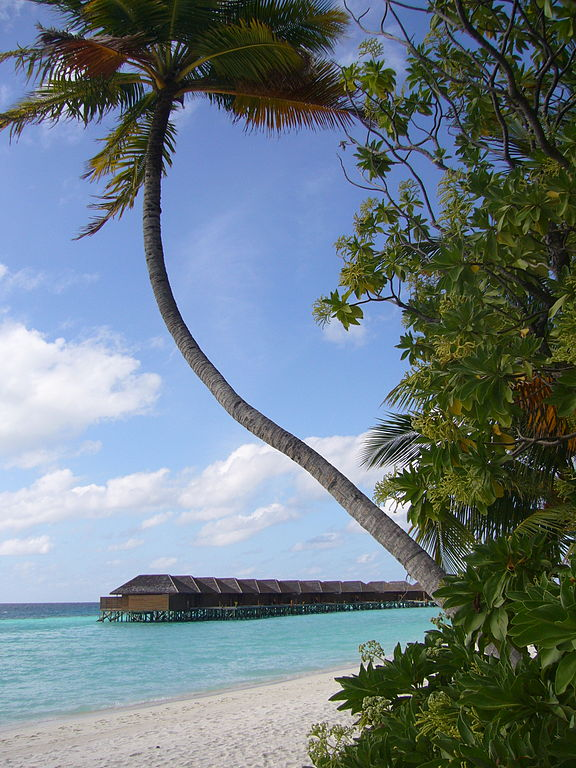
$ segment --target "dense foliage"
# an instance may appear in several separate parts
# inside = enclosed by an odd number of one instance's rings
[[[310,756],[317,768],[553,768],[573,766],[576,747],[576,558],[568,565],[555,565],[554,546],[544,537],[516,536],[479,546],[468,558],[464,574],[448,577],[441,592],[446,606],[456,611],[452,620],[438,619],[437,628],[428,632],[422,643],[409,643],[403,651],[397,645],[389,661],[375,643],[366,644],[366,661],[355,676],[338,679],[343,689],[332,698],[358,717],[356,734],[350,729],[315,726],[310,741]],[[497,648],[499,656],[484,654],[484,650],[489,643]]]
[[[376,487],[377,501],[392,498],[405,505],[420,542],[449,568],[457,569],[474,541],[512,532],[520,524],[535,532],[542,525],[566,531],[573,525],[576,440],[576,116],[576,5],[570,0],[438,0],[417,9],[388,0],[380,37],[364,44],[360,61],[343,70],[350,96],[365,109],[366,141],[351,138],[365,185],[375,190],[355,218],[355,233],[340,240],[337,247],[343,259],[339,288],[320,300],[315,310],[320,321],[336,319],[347,327],[362,322],[365,305],[389,301],[401,308],[406,329],[398,347],[411,367],[387,399],[405,413],[388,417],[373,430],[367,454],[371,464],[401,464]],[[403,80],[382,60],[389,38],[404,46],[408,60]]]
[[[399,346],[410,368],[387,400],[403,412],[390,415],[372,430],[365,455],[370,465],[395,467],[375,489],[378,502],[392,498],[405,507],[420,542],[454,572],[436,593],[448,614],[421,642],[395,648],[390,659],[375,641],[365,644],[359,674],[339,680],[343,689],[332,698],[357,716],[356,728],[315,726],[309,752],[316,768],[551,768],[576,764],[576,558],[569,556],[575,524],[576,388],[576,5],[568,0],[439,0],[420,6],[387,0],[379,36],[405,46],[407,65],[403,81],[382,61],[384,46],[374,38],[363,45],[361,60],[343,71],[351,97],[365,108],[366,141],[351,138],[364,184],[375,191],[356,216],[354,234],[338,241],[343,263],[339,287],[316,306],[319,321],[338,320],[346,327],[362,322],[365,305],[389,301],[401,309],[406,329]]]

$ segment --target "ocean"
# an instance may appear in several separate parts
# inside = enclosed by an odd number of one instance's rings
[[[397,642],[404,643],[422,638],[439,608],[409,608],[270,618],[260,620],[146,624],[140,623],[99,623],[97,603],[57,603],[51,604],[0,604],[0,727],[26,722],[67,716],[89,711],[149,703],[212,691],[272,682],[317,671],[359,664],[358,645],[375,638],[389,654]]]

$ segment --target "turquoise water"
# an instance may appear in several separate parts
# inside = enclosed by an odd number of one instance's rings
[[[271,618],[261,620],[162,624],[98,623],[96,604],[69,604],[34,606],[9,606],[0,604],[0,725],[48,718],[88,711],[173,698],[218,689],[263,683],[319,670],[359,664],[358,644],[376,638],[389,653],[396,643],[421,639],[438,608],[414,608]]]

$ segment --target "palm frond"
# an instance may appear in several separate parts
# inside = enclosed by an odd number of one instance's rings
[[[167,26],[170,16],[171,0],[90,0],[82,5],[82,14],[87,27],[86,31],[97,34],[102,31],[118,37],[137,34],[146,33],[150,43],[165,39],[159,32]]]
[[[143,44],[147,37],[141,33],[130,36],[114,37],[107,35],[95,36],[88,38],[53,29],[41,29],[38,41],[38,48],[42,51],[44,59],[50,66],[50,72],[44,72],[44,76],[55,76],[73,73],[81,77],[110,77],[120,69],[128,60],[148,62],[149,56],[142,57]]]
[[[128,209],[132,208],[139,192],[144,183],[146,164],[146,156],[153,117],[151,108],[137,119],[131,115],[127,115],[111,136],[107,138],[105,146],[91,161],[85,176],[89,178],[98,178],[104,174],[113,173],[112,177],[105,186],[103,194],[99,196],[98,201],[90,207],[101,212],[80,233],[76,239],[95,234],[112,218],[119,217]],[[164,174],[172,163],[172,156],[175,150],[176,129],[173,123],[168,123],[163,150],[163,168]]]
[[[565,534],[569,534],[573,531],[576,520],[574,510],[561,506],[550,506],[535,511],[526,517],[518,524],[514,530],[515,533],[525,533],[529,535],[537,535],[545,531],[561,537]]]
[[[234,20],[254,18],[264,23],[279,37],[294,46],[316,53],[331,52],[335,42],[343,33],[349,24],[349,16],[343,11],[332,7],[331,3],[321,0],[315,3],[308,0],[255,0],[251,2],[233,2],[225,5],[225,12]]]
[[[412,427],[412,415],[390,413],[387,418],[378,420],[378,424],[370,429],[361,454],[361,463],[369,468],[382,467],[398,463],[405,464],[417,460],[420,455],[423,442],[422,436]]]
[[[143,87],[129,75],[118,74],[115,78],[82,80],[71,80],[67,78],[53,79],[48,85],[39,88],[14,107],[0,114],[0,130],[9,129],[11,137],[18,137],[25,127],[46,122],[56,122],[62,119],[69,120],[78,120],[85,124],[94,121],[98,122],[111,111],[118,108],[123,109],[129,108],[141,98],[143,93]]]
[[[154,94],[149,93],[142,96],[140,100],[124,112],[123,117],[111,133],[106,138],[98,140],[103,144],[103,148],[87,162],[87,169],[82,178],[92,181],[98,181],[105,176],[113,174],[123,160],[124,153],[128,149],[129,154],[132,154],[131,142],[134,136],[141,132],[140,123],[144,124],[149,119],[154,107],[156,98]]]
[[[180,72],[179,79],[183,79],[203,64],[209,64],[214,77],[261,81],[274,72],[288,73],[305,66],[302,58],[294,47],[279,39],[267,26],[256,20],[250,20],[239,24],[211,28],[195,39],[193,48],[190,52],[190,60]]]
[[[432,397],[421,391],[418,380],[420,372],[417,369],[405,374],[399,384],[394,387],[386,397],[386,402],[393,406],[398,407],[403,410],[415,411],[423,407],[426,403],[431,401]]]
[[[454,516],[449,511],[445,511],[440,518],[428,519],[419,523],[415,528],[415,539],[445,569],[450,572],[455,572],[463,569],[465,556],[470,552],[474,545],[475,539],[471,532]]]
[[[243,121],[248,129],[262,129],[270,133],[305,127],[310,129],[343,127],[351,124],[353,117],[344,94],[337,69],[329,63],[323,63],[307,70],[286,75],[280,73],[269,76],[264,83],[241,82],[227,87],[216,83],[204,91],[217,103],[232,114],[235,122]]]

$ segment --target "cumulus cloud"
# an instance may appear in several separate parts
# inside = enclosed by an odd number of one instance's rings
[[[0,556],[17,556],[37,554],[47,554],[52,547],[52,542],[48,536],[44,535],[39,537],[24,539],[11,539],[0,542]]]
[[[245,540],[268,527],[296,517],[296,510],[301,509],[325,492],[291,461],[268,446],[255,443],[247,443],[234,450],[227,458],[214,462],[199,472],[185,470],[180,473],[171,473],[167,468],[115,477],[102,484],[81,482],[69,469],[59,469],[47,473],[23,489],[0,492],[0,529],[17,531],[36,526],[56,523],[68,519],[98,518],[127,513],[138,516],[140,529],[144,530],[172,522],[182,525],[203,523],[195,542],[205,546],[220,546]],[[357,465],[357,452],[363,436],[336,436],[324,438],[313,437],[307,440],[354,481],[362,485],[370,484],[374,479]],[[297,545],[299,549],[319,549],[337,546],[342,533],[328,533]]]
[[[178,562],[178,559],[175,557],[161,557],[154,560],[150,563],[150,567],[155,569],[166,570],[170,568]]]
[[[264,529],[282,522],[298,517],[297,513],[276,502],[266,507],[262,507],[249,514],[238,514],[216,521],[204,524],[194,542],[198,546],[225,546],[245,540]]]
[[[233,510],[238,501],[244,499],[265,482],[271,479],[291,472],[295,466],[288,458],[267,445],[250,443],[242,445],[231,453],[225,460],[217,461],[210,465],[196,478],[192,479],[179,497],[179,505],[189,510],[181,519],[182,523],[194,520],[208,520],[226,516]]]
[[[292,547],[292,551],[296,552],[310,550],[322,550],[335,548],[342,545],[342,538],[340,534],[335,532],[328,532],[309,539],[303,542],[299,542]]]
[[[152,473],[136,473],[112,479],[104,485],[81,485],[69,469],[62,469],[45,474],[28,487],[15,491],[0,492],[0,530],[5,529],[21,530],[35,525],[52,523],[72,518],[87,518],[106,517],[116,512],[135,509],[149,511],[171,502],[174,494],[167,480],[168,469],[161,469]]]
[[[93,424],[105,420],[114,420],[146,411],[156,401],[161,379],[157,374],[139,373],[139,361],[127,354],[117,350],[110,340],[94,339],[75,344],[60,338],[50,341],[37,331],[15,322],[5,321],[0,324],[0,357],[6,364],[0,381],[0,456],[13,465],[31,466],[35,451],[40,462],[47,446],[75,436]]]
[[[185,470],[175,474],[166,468],[114,477],[103,483],[88,483],[75,476],[69,468],[48,472],[28,486],[18,490],[0,492],[0,531],[19,531],[36,526],[52,525],[69,519],[91,519],[130,514],[138,519],[137,525],[141,532],[165,524],[194,525],[191,543],[206,547],[223,547],[247,540],[273,525],[278,525],[298,516],[298,512],[326,493],[302,469],[267,445],[246,442],[223,459],[214,462],[200,471]],[[311,437],[306,440],[360,486],[370,485],[375,478],[358,466],[358,451],[363,439],[362,435],[349,436]],[[340,546],[344,532],[363,531],[353,520],[342,531],[325,533],[294,545],[293,551],[322,550]],[[135,548],[144,542],[135,538],[110,546],[109,551],[120,551]]]
[[[146,529],[158,526],[168,521],[172,516],[172,512],[162,512],[152,516],[142,521],[141,526],[142,529]]]

